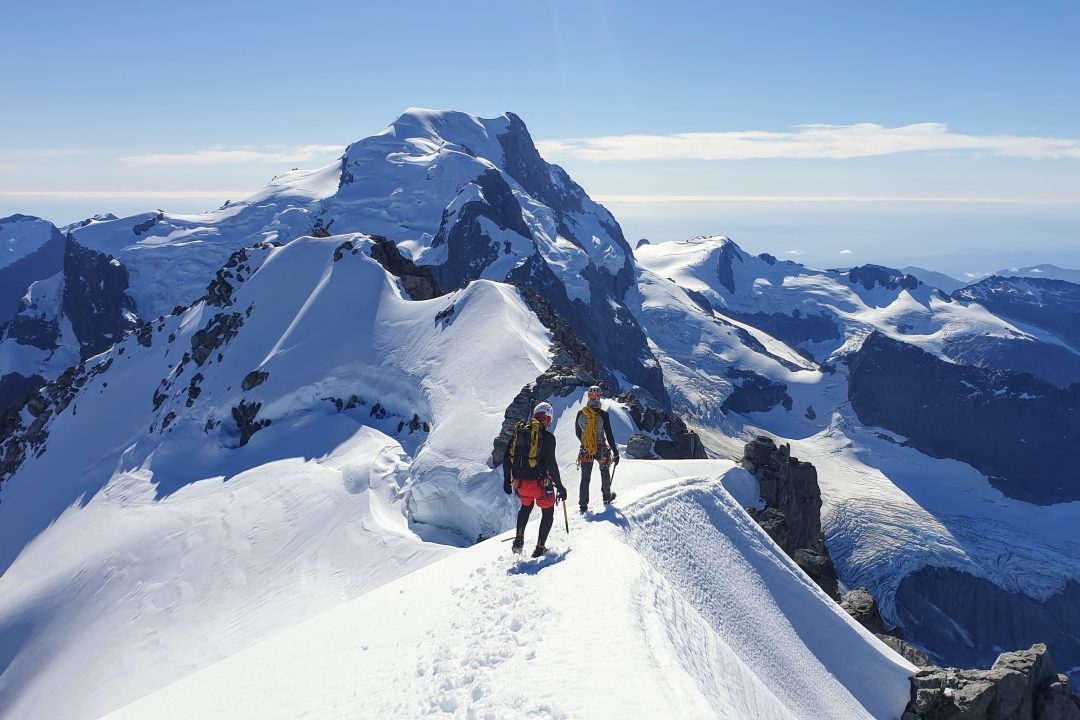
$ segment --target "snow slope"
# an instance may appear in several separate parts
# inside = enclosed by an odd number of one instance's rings
[[[14,215],[4,218],[0,218],[0,269],[4,268],[21,259],[31,254],[52,239],[55,232],[54,226],[47,221],[33,217],[21,215]]]
[[[71,404],[48,421],[44,453],[28,459],[3,488],[0,535],[0,717],[95,717],[280,630],[447,554],[451,546],[505,529],[511,521],[510,504],[486,460],[513,396],[550,364],[550,335],[511,287],[483,281],[431,301],[405,298],[395,278],[368,256],[372,242],[364,236],[337,236],[253,251],[252,273],[234,293],[230,307],[212,307],[203,302],[155,324],[146,348],[134,334],[89,363],[103,370],[90,376]],[[198,364],[193,337],[240,317],[236,333]],[[242,446],[236,411],[257,405],[256,421],[271,420]],[[253,386],[248,376],[257,371],[268,374]]]
[[[621,503],[596,515],[572,520],[569,537],[557,525],[551,555],[541,561],[513,562],[502,537],[465,549],[191,676],[108,716],[111,720],[224,716],[242,718],[406,717],[433,715],[468,718],[597,718],[620,717],[739,718],[898,717],[909,697],[908,676],[913,668],[850,619],[797,569],[739,507],[755,484],[744,471],[722,462],[628,461],[620,466]]]

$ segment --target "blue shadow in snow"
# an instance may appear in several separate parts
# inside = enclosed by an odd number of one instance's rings
[[[526,558],[521,561],[507,570],[507,575],[536,575],[540,570],[563,561],[571,550],[568,548],[560,551],[550,551],[539,558]]]

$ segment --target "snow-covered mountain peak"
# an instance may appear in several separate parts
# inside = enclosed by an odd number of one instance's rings
[[[487,159],[496,166],[502,166],[502,150],[497,138],[508,130],[511,120],[505,115],[491,119],[485,119],[460,111],[444,111],[420,108],[409,108],[382,132],[366,140],[393,138],[418,145],[441,146],[454,146],[467,152]],[[366,141],[362,140],[350,147],[346,154],[356,145]]]
[[[19,214],[15,214],[4,218],[0,218],[0,268],[4,268],[33,253],[47,243],[56,234],[56,228],[48,221],[37,217]]]

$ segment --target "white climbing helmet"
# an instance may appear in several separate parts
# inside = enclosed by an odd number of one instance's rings
[[[540,415],[542,414],[547,416],[549,423],[553,418],[554,414],[552,406],[548,402],[544,401],[537,404],[533,411],[533,416]]]

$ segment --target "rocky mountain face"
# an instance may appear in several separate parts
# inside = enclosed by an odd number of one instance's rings
[[[897,595],[897,606],[902,624],[909,633],[919,638],[928,651],[955,664],[970,667],[988,667],[1002,647],[1026,647],[1036,642],[1045,643],[1057,657],[1072,666],[1080,655],[1080,622],[1075,611],[1080,604],[1080,584],[1072,582],[1048,598],[1039,601],[1020,592],[1006,590],[986,580],[953,568],[927,567],[909,574],[902,580]],[[941,622],[946,617],[951,618],[951,622]]]
[[[1039,504],[1050,504],[1080,499],[1080,475],[1065,448],[1074,447],[1080,439],[1080,383],[1063,389],[1024,373],[990,370],[946,362],[920,349],[878,333],[872,333],[850,360],[848,396],[860,420],[904,435],[911,446],[930,456],[958,459],[982,471],[1006,495]]]
[[[60,239],[61,256],[59,270],[48,278],[32,280],[26,284],[16,313],[0,326],[0,345],[6,346],[7,368],[0,364],[0,409],[19,404],[32,392],[76,362],[87,359],[105,350],[138,324],[133,305],[128,293],[128,275],[125,267],[114,258],[81,246],[70,236]],[[33,276],[28,267],[16,263],[3,269],[27,271],[11,282],[22,283]],[[29,260],[44,253],[54,253],[51,240],[24,260]]]
[[[16,214],[5,218],[0,218],[0,324],[9,320],[19,311],[19,303],[30,283],[47,278],[62,270],[64,255],[64,235],[52,223],[36,217]],[[2,255],[6,248],[10,257]]]
[[[661,372],[648,347],[645,334],[626,306],[624,297],[634,282],[633,254],[616,220],[561,169],[541,158],[523,121],[511,112],[494,119],[481,119],[463,114],[410,110],[383,133],[351,145],[342,160],[337,193],[319,203],[319,220],[335,232],[354,229],[383,234],[394,242],[406,244],[416,264],[429,267],[440,286],[451,290],[477,278],[505,281],[537,293],[565,319],[598,360],[606,385],[620,386],[612,372],[620,373],[662,406],[668,402]],[[376,202],[387,210],[381,218],[367,218],[367,208]],[[394,199],[388,204],[381,193],[384,186]]]
[[[1062,280],[992,276],[974,284],[955,291],[952,296],[956,300],[967,302],[976,302],[996,314],[1040,328],[1054,334],[1075,350],[1080,350],[1080,285]]]
[[[749,513],[785,552],[833,599],[839,601],[836,572],[823,539],[820,516],[822,505],[816,470],[812,464],[800,461],[790,455],[790,445],[784,444],[778,448],[771,437],[760,436],[745,445],[742,465],[758,479],[761,497],[765,504],[764,511],[748,508]]]

